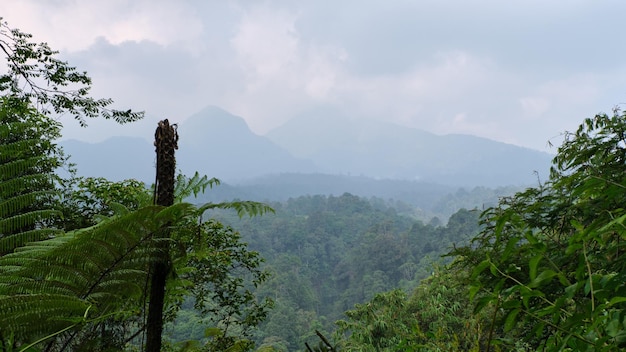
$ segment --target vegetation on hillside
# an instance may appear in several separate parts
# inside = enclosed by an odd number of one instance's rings
[[[408,294],[433,272],[433,263],[442,262],[441,256],[454,246],[467,243],[478,231],[479,210],[460,210],[450,218],[446,226],[437,221],[427,225],[399,211],[378,199],[369,200],[348,194],[340,196],[305,196],[291,199],[286,202],[271,204],[276,214],[250,219],[240,219],[221,211],[212,215],[238,229],[250,248],[260,253],[265,259],[265,267],[272,275],[257,291],[260,296],[273,298],[274,306],[256,333],[257,345],[291,351],[304,349],[305,343],[317,343],[316,329],[328,336],[336,329],[335,321],[344,318],[344,312],[382,292],[397,289]],[[194,324],[192,319],[173,327],[170,336],[174,339],[182,339]]]
[[[481,231],[469,244],[455,248],[449,255],[455,261],[421,283],[409,299],[397,290],[380,294],[370,301],[347,312],[347,319],[338,322],[337,350],[354,351],[504,351],[616,351],[626,348],[626,298],[624,245],[626,212],[623,205],[626,198],[626,114],[616,109],[612,115],[600,114],[585,120],[575,133],[568,133],[554,160],[550,179],[545,183],[502,200],[498,206],[487,209],[481,216]]]

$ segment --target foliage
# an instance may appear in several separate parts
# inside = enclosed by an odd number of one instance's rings
[[[485,351],[491,312],[487,310],[478,314],[474,313],[468,297],[466,282],[467,273],[447,267],[438,268],[428,279],[422,281],[409,298],[400,289],[378,294],[370,301],[364,304],[359,304],[353,309],[346,312],[347,319],[337,321],[338,329],[335,337],[338,341],[339,350],[346,351]]]
[[[472,235],[478,231],[478,211],[461,210],[449,219],[447,226],[433,226],[399,213],[395,209],[376,200],[370,200],[347,194],[340,196],[305,196],[291,199],[286,202],[270,204],[276,211],[275,215],[240,219],[231,213],[216,211],[210,213],[221,221],[237,228],[251,249],[258,252],[266,260],[264,268],[273,274],[257,291],[259,297],[271,297],[274,301],[274,307],[260,325],[254,339],[259,346],[281,350],[301,350],[307,342],[312,348],[320,342],[315,330],[329,337],[336,328],[334,321],[344,318],[343,312],[353,308],[355,304],[370,301],[376,294],[398,288],[409,293],[432,272],[432,264],[455,244],[459,245],[467,242]]]
[[[0,325],[2,331],[16,341],[35,341],[47,336],[46,343],[54,350],[62,350],[71,345],[73,350],[112,347],[121,348],[141,333],[149,265],[157,258],[161,248],[160,240],[153,235],[165,227],[174,225],[170,242],[174,270],[168,277],[168,308],[166,319],[173,320],[182,301],[190,294],[196,298],[196,308],[205,315],[204,325],[216,326],[203,348],[210,350],[219,350],[234,346],[243,346],[242,337],[265,316],[270,301],[258,302],[251,289],[266,280],[268,274],[258,268],[261,261],[258,253],[248,251],[236,232],[215,221],[198,222],[199,210],[186,203],[178,203],[170,207],[147,206],[105,219],[89,228],[75,230],[45,241],[33,242],[0,259],[0,304]],[[38,324],[26,323],[45,314],[46,318],[38,320]],[[16,315],[16,309],[23,309],[22,314]]]
[[[61,214],[55,207],[56,189],[59,179],[53,172],[64,162],[63,154],[53,141],[60,136],[60,125],[55,121],[40,114],[26,103],[13,97],[0,97],[0,254],[8,253],[27,242],[48,238],[58,231],[52,226]]]
[[[340,346],[341,351],[358,351],[369,352],[394,350],[394,347],[399,345],[402,339],[407,337],[410,333],[410,325],[408,316],[399,314],[404,310],[404,305],[406,301],[406,294],[400,290],[395,290],[385,293],[379,293],[369,302],[362,304],[357,304],[354,309],[346,312],[345,313],[349,320],[341,320],[337,322],[339,334],[343,333],[350,332],[350,338],[344,341]]]
[[[477,299],[478,309],[488,304],[500,307],[494,326],[501,326],[534,348],[549,351],[611,351],[626,348],[626,287],[624,245],[626,212],[624,206],[626,199],[626,175],[624,167],[626,160],[626,115],[616,109],[612,116],[603,113],[584,121],[575,133],[569,134],[554,159],[550,181],[539,187],[529,189],[501,202],[499,206],[487,210],[483,216],[484,229],[471,245],[457,250],[461,264],[473,269],[471,294]],[[507,339],[493,342],[508,344]]]
[[[183,299],[188,296],[194,297],[194,309],[203,316],[202,323],[212,327],[205,336],[207,341],[204,349],[212,351],[221,351],[243,342],[242,338],[250,336],[251,328],[256,326],[267,316],[267,311],[272,302],[268,298],[260,303],[252,290],[268,279],[269,274],[259,268],[262,260],[257,252],[248,251],[245,243],[241,242],[240,235],[231,228],[213,220],[203,222],[189,220],[180,224],[172,236],[176,271],[177,275],[175,282],[179,288],[170,287],[169,290],[179,291],[176,295],[171,295],[169,299],[178,299],[178,306],[183,303]]]
[[[108,317],[119,319],[129,315],[135,315],[145,292],[143,287],[147,276],[147,266],[153,259],[158,251],[157,243],[152,240],[152,235],[161,228],[191,212],[192,208],[187,203],[168,208],[149,206],[84,229],[77,230],[43,241],[33,242],[21,247],[14,253],[8,254],[0,258],[0,296],[3,302],[0,306],[0,325],[3,333],[10,333],[18,341],[32,341],[48,335],[60,350],[71,345],[77,347],[93,332],[100,332],[101,323]],[[72,329],[58,336],[49,334],[71,327]]]
[[[152,203],[152,197],[142,182],[132,179],[115,182],[99,177],[75,177],[65,181],[62,192],[61,207],[63,214],[63,227],[67,230],[82,228],[91,226],[102,220],[112,216],[123,209],[132,211]]]
[[[80,72],[74,67],[57,57],[58,51],[52,50],[47,43],[35,43],[31,42],[32,35],[22,32],[18,29],[10,28],[7,22],[0,17],[0,50],[5,56],[7,64],[7,72],[0,75],[0,93],[17,98],[36,107],[42,114],[47,115],[53,113],[70,113],[81,125],[86,126],[86,118],[101,116],[107,119],[113,119],[120,123],[136,121],[143,117],[143,112],[134,112],[130,110],[117,110],[108,108],[114,102],[110,99],[95,99],[90,96],[91,79],[86,72]]]
[[[7,253],[28,241],[33,241],[48,238],[56,233],[62,225],[55,221],[61,213],[56,192],[61,181],[55,173],[56,169],[67,164],[61,149],[54,142],[60,135],[61,124],[49,117],[50,113],[69,113],[85,126],[85,117],[95,117],[100,115],[106,118],[112,118],[121,123],[140,119],[144,114],[127,111],[109,110],[108,106],[113,102],[109,99],[94,99],[88,95],[92,81],[85,72],[81,73],[57,57],[58,52],[54,51],[45,43],[36,44],[30,41],[32,36],[17,29],[10,28],[0,17],[0,49],[6,61],[6,72],[0,74],[0,219],[0,254]]]

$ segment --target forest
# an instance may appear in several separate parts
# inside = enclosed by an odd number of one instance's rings
[[[478,229],[478,211],[461,210],[452,216],[445,227],[438,223],[425,224],[397,211],[380,200],[368,200],[348,194],[340,196],[304,196],[281,203],[270,203],[276,214],[259,217],[241,219],[223,211],[212,215],[217,219],[238,229],[251,250],[258,252],[265,260],[263,268],[272,274],[256,293],[261,297],[269,297],[275,302],[265,321],[260,324],[255,339],[257,346],[272,346],[279,350],[303,350],[306,343],[316,343],[315,329],[327,335],[336,330],[335,322],[344,317],[344,312],[353,308],[355,304],[370,301],[376,294],[396,289],[409,293],[434,270],[435,264],[443,264],[442,255],[455,244],[467,244]],[[187,325],[176,323],[176,331],[190,331]]]
[[[113,109],[112,100],[90,96],[91,78],[63,60],[45,43],[33,43],[30,36],[0,20],[0,46],[8,68],[0,77],[0,351],[508,351],[616,351],[626,348],[626,226],[626,114],[619,109],[584,119],[577,130],[567,134],[553,161],[549,179],[501,200],[487,209],[459,209],[447,221],[418,219],[394,202],[345,194],[340,196],[308,195],[268,204],[243,200],[197,203],[197,196],[221,185],[219,180],[204,175],[175,175],[176,128],[163,119],[155,129],[157,182],[150,187],[136,180],[114,181],[76,176],[76,166],[57,144],[62,126],[53,115],[68,114],[85,127],[91,118],[111,119],[122,124],[142,119],[144,113],[126,109]],[[61,168],[70,176],[58,176]]]

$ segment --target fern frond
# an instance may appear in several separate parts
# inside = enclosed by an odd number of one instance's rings
[[[53,180],[49,176],[45,176],[40,174],[30,174],[0,182],[0,199],[6,199],[10,196],[22,193],[25,189],[30,190],[35,189],[37,185],[42,183],[42,181],[49,181]]]
[[[21,214],[1,219],[0,220],[0,235],[5,235],[16,231],[22,229],[35,225],[38,221],[49,218],[57,216],[62,216],[60,212],[56,210],[36,210]]]
[[[175,187],[174,194],[177,201],[182,202],[186,198],[192,195],[196,198],[198,194],[205,192],[206,188],[212,188],[213,186],[220,185],[220,180],[216,178],[209,179],[207,175],[200,176],[200,174],[196,171],[194,175],[190,178],[182,174],[178,175],[175,183]]]
[[[48,294],[30,294],[22,295],[0,296],[0,330],[3,334],[11,332],[14,334],[16,340],[33,339],[46,335],[46,332],[52,332],[61,330],[70,326],[83,317],[90,304],[86,301],[64,295]]]
[[[40,241],[46,239],[56,236],[62,233],[62,231],[57,229],[44,228],[38,229],[26,231],[16,234],[7,235],[3,237],[0,237],[0,253],[3,254],[9,253],[15,250],[19,250],[19,248],[30,242]],[[2,225],[0,225],[0,229],[2,229]]]
[[[86,229],[77,230],[51,239],[27,244],[13,253],[0,257],[0,297],[19,297],[47,295],[57,297],[67,297],[82,302],[82,308],[92,304],[101,314],[122,310],[131,303],[138,304],[143,292],[143,286],[148,274],[147,270],[163,248],[159,241],[154,240],[153,235],[184,217],[195,214],[195,208],[189,204],[183,203],[169,207],[149,206],[103,222]],[[0,331],[11,329],[20,324],[19,317],[6,316],[13,311],[0,309]],[[54,314],[78,320],[77,312],[84,312],[84,309],[64,311],[55,311]],[[48,307],[35,306],[30,314],[40,314],[35,311],[47,312]],[[50,333],[51,330],[42,329],[39,333]],[[36,329],[31,332],[35,335]]]
[[[245,215],[253,216],[262,215],[266,213],[275,213],[274,209],[267,205],[263,203],[250,201],[233,201],[235,202],[212,203],[208,203],[198,208],[198,213],[202,214],[206,211],[212,209],[232,209],[236,211],[239,217],[243,217]]]
[[[0,144],[0,162],[5,162],[9,160],[14,160],[22,157],[25,153],[31,146],[36,145],[42,141],[39,139],[24,139],[12,143]]]
[[[43,198],[44,199],[48,199],[55,193],[48,191],[35,191],[15,196],[3,201],[0,198],[0,218],[3,218],[12,214],[15,214],[26,209],[31,206],[31,204],[35,203]]]
[[[10,161],[0,164],[0,181],[3,181],[12,179],[31,174],[40,174],[40,176],[49,178],[50,176],[46,175],[42,175],[39,171],[38,167],[42,165],[39,165],[47,159],[42,156],[33,156],[25,158]]]

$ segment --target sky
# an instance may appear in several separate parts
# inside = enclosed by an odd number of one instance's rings
[[[205,0],[119,0],[97,1],[57,0],[1,0],[0,15],[12,27],[34,35],[35,42],[46,41],[70,64],[88,72],[93,79],[93,95],[114,98],[116,108],[146,111],[146,118],[142,122],[120,126],[111,121],[91,120],[88,128],[80,128],[76,122],[63,116],[64,137],[94,142],[116,135],[131,135],[150,139],[158,121],[165,118],[178,123],[211,104],[244,118],[253,132],[262,135],[297,116],[321,107],[334,109],[354,119],[370,119],[386,121],[439,134],[469,134],[554,153],[548,142],[559,145],[564,131],[573,131],[584,119],[626,104],[626,68],[623,21],[626,2],[619,0],[588,1],[576,0],[391,0],[379,1]]]

